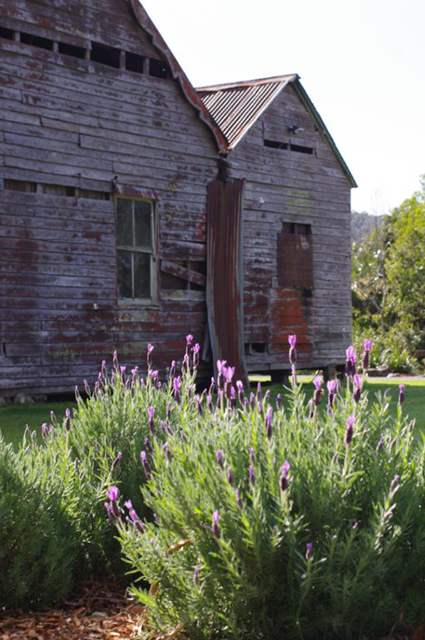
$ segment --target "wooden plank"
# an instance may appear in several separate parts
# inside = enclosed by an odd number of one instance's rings
[[[170,261],[161,260],[161,271],[169,274],[174,275],[187,281],[203,286],[205,286],[206,281],[205,276],[195,271],[189,269]]]

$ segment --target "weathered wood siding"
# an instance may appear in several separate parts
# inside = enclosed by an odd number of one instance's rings
[[[244,307],[245,341],[248,350],[247,361],[249,371],[263,371],[286,368],[288,349],[287,335],[293,332],[297,333],[299,359],[306,366],[319,367],[342,362],[351,336],[350,265],[350,184],[329,146],[315,127],[313,120],[302,104],[292,86],[288,86],[268,108],[230,155],[231,177],[246,177],[243,220],[244,236]],[[311,235],[309,239],[313,244],[313,288],[279,286],[277,244],[285,222],[310,225]],[[315,153],[310,154],[264,146],[264,139],[313,148]],[[301,126],[305,131],[292,136],[286,128],[295,125]]]
[[[184,349],[186,333],[191,332],[199,342],[203,340],[206,323],[204,280],[206,255],[205,220],[208,182],[216,176],[216,145],[210,132],[198,118],[196,110],[186,102],[177,81],[126,71],[0,37],[0,224],[1,232],[0,277],[0,394],[7,395],[22,390],[31,393],[68,391],[85,377],[93,381],[102,359],[110,359],[115,347],[123,363],[144,365],[147,342],[155,343],[154,365],[163,368]],[[160,56],[133,17],[125,0],[0,0],[1,27],[87,48],[93,41],[159,60]],[[112,182],[115,177],[122,184],[155,191],[159,198],[159,261],[164,260],[164,274],[159,267],[159,296],[156,308],[117,301],[115,219]],[[174,280],[174,290],[160,286],[174,266],[183,278]],[[15,191],[11,181],[22,181],[36,192]],[[178,287],[192,278],[196,285]]]

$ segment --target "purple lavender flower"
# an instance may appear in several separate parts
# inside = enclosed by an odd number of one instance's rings
[[[370,353],[372,346],[373,342],[372,339],[365,339],[364,342],[364,350],[362,362],[362,367],[364,372],[367,372],[369,365]]]
[[[107,373],[106,364],[106,360],[102,360],[101,364],[101,368],[100,375],[105,379],[106,379]]]
[[[114,350],[113,355],[113,365],[115,369],[118,369],[118,357],[117,350]]]
[[[259,414],[263,419],[264,415],[263,406],[262,402],[258,402],[258,412]]]
[[[356,372],[356,359],[357,357],[356,352],[353,346],[350,346],[346,351],[346,360],[345,367],[346,375],[349,377],[353,376]]]
[[[233,485],[233,479],[232,470],[230,466],[229,466],[227,470],[227,478],[228,482],[232,487]]]
[[[147,455],[145,451],[141,451],[141,455],[140,453],[142,465],[147,479],[151,478],[151,469],[149,464],[147,460]]]
[[[219,390],[222,386],[224,373],[223,371],[223,367],[224,369],[228,361],[222,360],[217,360],[217,387]]]
[[[281,468],[279,483],[281,491],[286,491],[286,490],[288,486],[288,474],[290,467],[290,463],[287,461],[285,461]]]
[[[276,409],[279,411],[281,407],[281,394],[277,394],[275,402],[276,402]]]
[[[173,387],[174,397],[177,403],[180,404],[181,402],[181,397],[180,393],[181,387],[181,378],[176,376],[173,380]]]
[[[139,370],[139,369],[138,365],[137,367],[136,365],[135,367],[131,369],[131,372],[134,379],[138,374]]]
[[[236,382],[236,386],[238,391],[238,395],[239,401],[242,405],[243,404],[244,396],[244,386],[242,381],[241,380],[237,380]]]
[[[200,345],[199,343],[196,343],[192,349],[193,357],[193,367],[196,369],[199,363]]]
[[[315,390],[313,398],[314,405],[317,407],[320,403],[321,394],[321,390],[323,382],[323,378],[318,376],[317,376],[313,379],[313,383],[315,387]]]
[[[220,529],[218,523],[221,517],[219,510],[215,510],[213,514],[213,518],[212,531],[215,537],[218,539],[222,536],[221,535]]]
[[[208,395],[212,395],[214,393],[215,387],[215,378],[213,377],[211,377],[211,381],[210,386],[208,391]]]
[[[400,477],[400,476],[396,474],[394,476],[390,486],[390,492],[393,493],[398,486],[399,485]]]
[[[216,406],[219,410],[223,409],[223,401],[224,393],[222,389],[220,387],[217,391],[217,401]]]
[[[224,377],[227,384],[231,384],[235,371],[235,367],[230,367],[223,366],[222,369],[222,373]]]
[[[234,409],[236,406],[236,391],[233,385],[231,385],[230,390],[230,404],[232,409]]]
[[[337,384],[335,379],[327,381],[328,397],[328,413],[330,413],[332,409],[334,403],[336,388]]]
[[[147,366],[148,372],[150,371],[151,367],[151,355],[154,349],[154,347],[152,344],[148,343],[147,346]]]
[[[51,422],[54,424],[56,420],[56,419],[55,415],[53,411],[50,412]]]
[[[198,414],[201,416],[202,416],[203,412],[201,398],[198,393],[195,397],[195,398],[197,405]]]
[[[271,391],[270,393],[270,389],[268,389],[265,394],[264,397],[264,404],[266,405],[268,402],[270,397]]]
[[[306,545],[306,551],[305,556],[307,560],[308,560],[312,559],[313,553],[313,544],[312,542],[308,542]]]
[[[249,482],[253,487],[255,484],[256,477],[255,474],[254,467],[255,466],[251,465],[249,467]]]
[[[154,419],[155,409],[153,406],[149,406],[148,409],[148,423],[149,429],[152,435],[156,434],[155,433],[155,428]]]
[[[194,338],[192,334],[188,334],[186,337],[186,342],[187,346],[190,346],[192,343]]]
[[[124,506],[125,504],[125,507],[129,510],[133,509],[132,501],[130,499],[126,501],[125,500]]]
[[[89,384],[86,378],[85,380],[84,378],[83,383],[86,395],[90,395],[91,390]]]
[[[43,423],[41,427],[42,436],[44,440],[46,440],[48,436],[48,431],[47,424],[45,423]]]
[[[164,445],[164,449],[166,458],[169,464],[172,460],[172,455],[170,447],[168,442],[167,441]]]
[[[401,407],[405,399],[405,386],[404,384],[400,384],[399,387],[399,393],[398,402],[400,406]]]
[[[151,443],[148,437],[147,436],[144,440],[144,444],[146,448],[146,449],[151,455],[153,452],[153,448]]]
[[[70,429],[71,423],[71,413],[69,408],[67,408],[65,412],[65,429],[68,430]]]
[[[111,470],[114,470],[119,463],[121,459],[123,453],[119,452],[118,453],[112,464]]]
[[[199,569],[195,567],[193,577],[193,581],[194,585],[198,585],[199,583]]]
[[[261,382],[258,382],[257,387],[257,393],[256,391],[257,400],[259,403],[262,402],[262,387]]]
[[[266,434],[268,439],[270,440],[272,436],[272,428],[273,410],[271,406],[269,406],[266,413],[265,422]]]
[[[359,375],[357,373],[353,375],[354,390],[353,397],[355,402],[358,403],[360,399],[361,395],[361,383]]]
[[[252,448],[251,446],[249,456],[250,454],[250,459],[253,465],[255,462],[255,452],[253,446]]]
[[[223,452],[220,448],[216,453],[216,460],[218,464],[221,468],[224,468]]]
[[[110,501],[117,501],[119,496],[119,489],[114,485],[112,485],[109,489],[107,493],[107,496]]]
[[[355,418],[354,413],[352,413],[349,418],[348,421],[345,437],[345,442],[348,447],[351,444],[353,435],[353,429]]]
[[[295,334],[291,334],[289,335],[288,336],[288,342],[290,346],[289,354],[289,358],[290,364],[294,366],[295,365],[297,361],[296,342],[296,336]]]
[[[114,514],[111,507],[110,503],[106,502],[105,501],[104,505],[106,509],[109,520],[113,523],[115,523],[117,519]]]
[[[170,421],[171,417],[171,406],[172,408],[171,402],[168,402],[167,405],[166,410],[167,420]]]

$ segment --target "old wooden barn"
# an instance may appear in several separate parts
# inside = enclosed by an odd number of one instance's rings
[[[317,368],[342,363],[351,330],[350,273],[350,188],[356,184],[322,121],[296,75],[194,89],[138,0],[0,0],[0,198],[1,228],[0,279],[0,395],[67,393],[84,378],[94,381],[101,363],[117,349],[122,362],[144,366],[147,342],[155,344],[155,364],[162,372],[183,350],[187,332],[203,345],[202,373],[209,376],[218,357],[237,365],[239,377],[258,371],[280,375],[287,367],[287,335],[297,333],[302,366]]]

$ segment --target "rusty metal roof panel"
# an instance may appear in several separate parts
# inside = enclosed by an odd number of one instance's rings
[[[298,76],[292,75],[282,76],[258,80],[198,88],[197,90],[204,104],[225,136],[230,150],[234,148],[240,140],[280,92],[288,83],[296,80]]]

